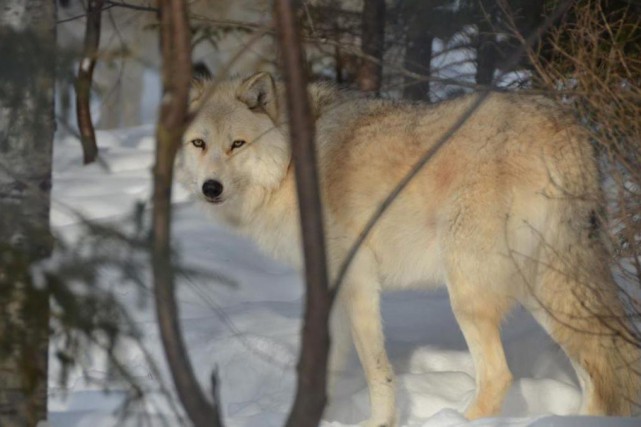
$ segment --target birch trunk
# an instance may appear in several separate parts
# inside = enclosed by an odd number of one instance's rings
[[[47,401],[47,359],[49,307],[46,292],[34,286],[30,272],[32,263],[47,257],[50,252],[49,214],[51,179],[51,156],[54,127],[53,106],[53,92],[55,61],[55,0],[0,0],[0,55],[2,62],[0,69],[0,425],[10,427],[31,427],[46,419]]]
[[[382,82],[382,64],[384,52],[385,16],[386,5],[384,0],[365,0],[363,8],[362,19],[362,34],[361,51],[369,57],[363,59],[358,75],[358,81],[359,89],[363,91],[378,93],[380,90]]]

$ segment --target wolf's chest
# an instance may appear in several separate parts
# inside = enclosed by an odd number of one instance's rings
[[[302,268],[302,249],[299,229],[297,221],[287,221],[284,217],[278,220],[269,222],[263,221],[257,221],[242,231],[256,242],[260,249],[268,255],[275,259],[298,269]]]

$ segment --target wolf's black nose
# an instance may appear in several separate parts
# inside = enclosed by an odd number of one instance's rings
[[[202,191],[204,195],[208,198],[213,199],[218,197],[222,194],[223,190],[223,185],[219,181],[213,180],[206,180],[202,187]]]

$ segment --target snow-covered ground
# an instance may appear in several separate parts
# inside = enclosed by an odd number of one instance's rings
[[[174,235],[183,263],[206,274],[179,279],[178,288],[181,322],[191,358],[202,385],[208,389],[211,370],[218,369],[225,424],[230,427],[260,427],[281,426],[292,402],[301,314],[302,281],[297,273],[262,256],[252,244],[213,222],[188,201],[186,194],[178,187],[175,192]],[[518,310],[507,319],[503,333],[507,359],[516,379],[505,401],[502,417],[469,422],[460,415],[475,392],[472,360],[452,314],[446,293],[442,292],[386,294],[383,303],[387,347],[398,378],[398,409],[400,425],[418,427],[484,426],[488,427],[601,426],[638,426],[639,420],[547,416],[575,414],[580,404],[580,391],[571,366],[558,346],[554,344],[526,312]],[[118,226],[138,202],[149,202],[153,151],[153,126],[98,132],[101,163],[82,167],[80,143],[73,137],[58,136],[54,149],[53,226],[61,236],[71,239],[79,233],[78,217],[69,213],[69,207],[89,218]],[[55,385],[56,369],[51,372],[50,417],[53,427],[106,427],[147,425],[140,419],[120,420],[117,413],[127,391],[115,382],[106,395],[97,384],[108,378],[103,359],[97,352],[88,357],[84,372],[73,372],[66,391]],[[145,334],[144,347],[160,367],[160,378],[149,368],[142,351],[132,344],[119,349],[120,358],[148,388],[157,388],[161,377],[170,385],[163,359],[151,299],[140,306],[139,295],[129,287],[120,289],[117,278],[106,274],[104,286],[111,286],[124,304],[132,308],[132,314]],[[367,417],[369,406],[366,387],[359,363],[353,355],[338,385],[339,389],[327,410],[323,427],[353,426]],[[157,394],[146,407],[151,425],[178,425],[166,400]]]

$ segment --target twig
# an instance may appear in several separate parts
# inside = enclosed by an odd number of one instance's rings
[[[486,89],[485,91],[481,92],[472,105],[459,118],[448,130],[414,165],[410,171],[405,175],[393,190],[378,207],[367,223],[350,249],[338,272],[332,291],[332,297],[335,298],[349,268],[356,254],[374,227],[385,212],[398,196],[417,174],[465,123],[474,114],[478,108],[492,91]]]

